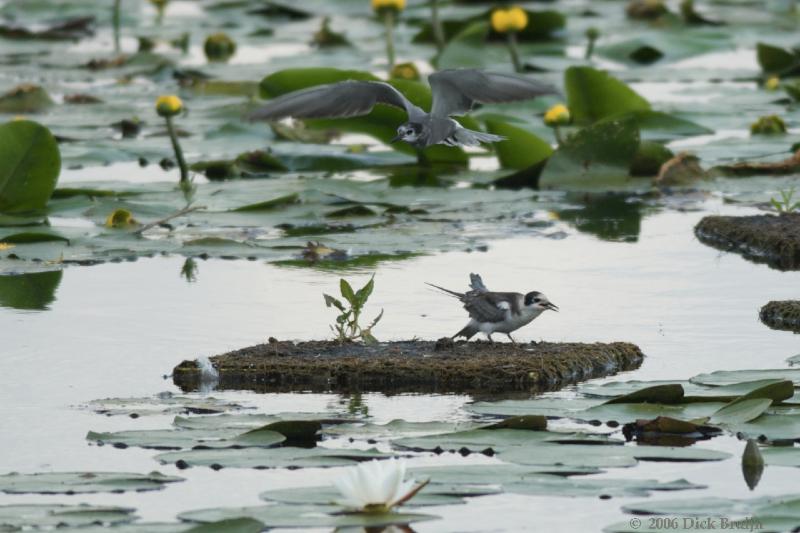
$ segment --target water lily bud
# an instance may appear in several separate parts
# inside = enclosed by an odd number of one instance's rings
[[[497,9],[492,12],[491,17],[491,25],[493,30],[498,33],[518,32],[524,29],[528,24],[528,14],[521,8],[516,6],[506,9]]]
[[[545,114],[544,121],[547,126],[551,127],[569,124],[571,117],[568,108],[562,104],[558,104],[551,107]]]
[[[232,56],[233,56],[236,50],[236,44],[227,34],[219,32],[208,36],[204,44],[204,51],[206,56],[209,61],[226,61]]]
[[[180,113],[183,108],[183,104],[180,98],[174,95],[165,95],[159,97],[156,102],[156,110],[159,116],[166,117],[174,116]]]
[[[420,76],[419,72],[414,63],[408,62],[395,65],[390,72],[390,78],[393,78],[409,80],[419,80]]]
[[[397,12],[404,10],[406,5],[406,0],[371,0],[371,4],[372,8],[375,12],[382,12],[386,10],[391,10]]]
[[[770,115],[761,117],[751,125],[750,129],[752,135],[761,135],[782,134],[786,133],[787,129],[784,121],[778,115]]]
[[[594,41],[598,39],[600,34],[600,31],[595,27],[591,27],[586,30],[585,35],[587,39]]]
[[[764,86],[767,90],[772,91],[776,90],[779,88],[780,84],[780,80],[781,79],[776,76],[771,76],[773,77],[768,78],[764,84]]]
[[[109,214],[105,222],[105,226],[108,228],[115,228],[117,229],[130,227],[138,225],[138,222],[134,219],[132,214],[129,210],[120,208]]]

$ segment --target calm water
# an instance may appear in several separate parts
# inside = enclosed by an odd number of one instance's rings
[[[155,451],[88,446],[85,432],[168,427],[173,417],[104,417],[75,407],[95,398],[148,395],[177,389],[164,376],[182,359],[217,353],[263,341],[271,335],[283,339],[325,338],[332,317],[320,294],[336,290],[339,274],[305,269],[280,268],[259,262],[200,260],[197,281],[189,284],[179,274],[184,259],[175,257],[66,269],[53,303],[44,312],[0,308],[4,350],[0,365],[0,408],[3,430],[0,434],[0,471],[109,470],[178,473],[174,466],[159,466],[152,458]],[[621,379],[680,379],[712,370],[785,367],[784,359],[799,352],[798,339],[790,333],[771,331],[757,320],[758,308],[769,300],[797,297],[797,274],[779,272],[709,248],[694,239],[691,228],[705,213],[751,211],[708,200],[700,212],[667,211],[645,217],[637,243],[606,242],[559,223],[568,236],[560,241],[539,236],[492,242],[487,252],[438,254],[378,267],[371,310],[386,309],[385,317],[375,332],[380,339],[435,338],[458,330],[466,318],[456,302],[425,288],[423,280],[462,289],[470,271],[480,272],[492,290],[541,290],[562,308],[560,313],[547,313],[517,335],[519,340],[580,341],[632,341],[648,355],[641,369],[621,375]],[[38,501],[135,505],[144,520],[171,521],[178,512],[210,506],[259,505],[257,493],[268,488],[326,484],[338,470],[267,471],[196,468],[179,472],[189,480],[160,492],[118,495],[60,496],[0,496],[0,504]],[[599,528],[624,518],[619,509],[629,499],[557,498],[502,495],[472,499],[465,505],[424,509],[444,520],[414,525],[416,531],[585,531],[587,522]],[[796,491],[796,470],[768,466],[755,493],[749,493],[741,476],[738,456],[744,444],[732,438],[718,438],[702,445],[733,452],[737,457],[718,463],[643,463],[632,469],[611,470],[606,476],[689,480],[711,486],[702,494],[741,497]],[[365,400],[376,423],[398,418],[417,421],[466,419],[467,396],[402,395],[390,397],[370,393]],[[263,412],[340,410],[338,395],[219,392],[213,396],[255,405]],[[485,457],[416,458],[412,463],[496,461]],[[657,494],[651,498],[692,497],[694,493]],[[361,283],[368,273],[347,275]]]

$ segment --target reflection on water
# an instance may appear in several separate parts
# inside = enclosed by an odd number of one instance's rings
[[[184,262],[181,268],[180,274],[187,282],[192,283],[197,281],[198,269],[198,264],[194,258],[187,258]]]
[[[63,273],[62,269],[52,271],[40,272],[15,275],[0,275],[0,306],[22,310],[47,310],[50,304],[55,301],[55,293],[62,279]]]
[[[559,219],[566,221],[580,231],[596,236],[604,240],[626,242],[637,242],[641,230],[642,208],[640,200],[626,195],[610,194],[588,195],[579,198],[584,207],[575,209],[565,209],[557,212]]]

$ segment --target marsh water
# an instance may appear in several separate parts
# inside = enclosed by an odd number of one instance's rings
[[[339,469],[265,470],[195,468],[183,471],[154,463],[152,450],[89,446],[86,432],[168,427],[173,416],[131,418],[101,416],[79,406],[96,398],[152,395],[164,391],[179,392],[166,376],[180,360],[212,355],[265,340],[268,336],[298,340],[327,337],[331,313],[323,304],[321,293],[335,290],[340,273],[270,266],[262,262],[201,260],[194,283],[180,276],[183,258],[161,257],[130,262],[65,269],[53,301],[43,310],[0,309],[5,350],[0,364],[2,421],[0,470],[21,472],[84,470],[180,473],[189,480],[158,493],[73,496],[0,496],[0,503],[80,501],[135,506],[144,521],[170,521],[181,511],[211,506],[256,505],[258,492],[270,488],[325,484]],[[690,212],[666,209],[644,217],[635,242],[608,242],[560,224],[553,230],[565,232],[557,239],[539,235],[490,242],[486,252],[448,252],[377,266],[376,287],[369,309],[385,308],[385,318],[374,333],[382,340],[440,337],[458,330],[465,316],[457,303],[425,288],[424,280],[459,289],[465,285],[469,271],[480,272],[492,289],[540,289],[562,308],[560,313],[547,313],[517,335],[520,341],[629,341],[638,344],[647,356],[641,368],[611,379],[684,379],[698,373],[723,369],[780,368],[798,351],[797,336],[769,329],[758,321],[758,310],[766,301],[793,296],[797,274],[780,272],[704,246],[693,237],[692,227],[705,213],[754,211],[728,207],[712,196]],[[466,505],[425,508],[443,519],[413,525],[417,531],[453,531],[586,530],[587,520],[599,528],[621,519],[620,505],[634,498],[596,499],[497,495],[470,499]],[[730,451],[735,457],[716,463],[646,463],[600,475],[667,479],[682,478],[709,486],[702,494],[731,497],[787,493],[797,489],[796,475],[791,468],[769,466],[753,494],[743,481],[738,457],[745,444],[731,437],[719,437],[699,445]],[[458,395],[363,395],[370,420],[445,421],[471,418],[463,408],[472,398]],[[331,394],[261,394],[216,390],[212,396],[255,406],[260,413],[341,411],[349,399]],[[487,457],[424,454],[410,464],[498,462]],[[363,272],[350,274],[351,279],[367,278]]]

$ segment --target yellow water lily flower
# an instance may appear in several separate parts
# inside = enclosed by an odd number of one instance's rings
[[[11,243],[1,242],[0,243],[0,251],[6,250],[14,247],[15,245]]]
[[[132,213],[126,209],[118,208],[106,218],[105,225],[108,228],[125,228],[138,225],[138,222],[133,217]]]
[[[156,102],[156,110],[159,116],[166,117],[174,116],[180,113],[183,109],[183,104],[181,99],[175,95],[161,95]]]
[[[556,104],[547,111],[544,116],[544,121],[546,125],[550,127],[569,124],[571,118],[569,110],[564,104]]]
[[[169,0],[149,0],[151,4],[155,6],[158,10],[163,10],[166,6],[168,4]]]
[[[517,6],[514,6],[506,9],[497,9],[492,12],[491,17],[491,25],[494,31],[500,33],[517,32],[523,30],[528,24],[528,15],[523,9]]]
[[[777,90],[780,86],[780,80],[781,79],[776,76],[771,76],[773,77],[768,78],[765,83],[764,85],[767,90],[772,91]]]
[[[377,12],[382,10],[389,9],[397,11],[401,11],[405,9],[406,5],[406,0],[371,0],[371,5],[373,10]]]

